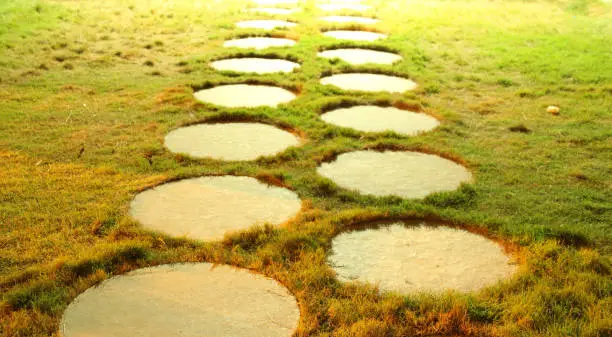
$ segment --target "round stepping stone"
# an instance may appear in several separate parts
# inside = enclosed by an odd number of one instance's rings
[[[362,12],[369,10],[371,6],[363,4],[355,3],[331,3],[329,4],[321,4],[317,5],[321,10],[329,12],[334,11],[339,11],[348,10]]]
[[[403,78],[392,76],[376,74],[360,73],[348,73],[346,74],[339,74],[326,77],[321,79],[321,84],[326,85],[333,85],[345,90],[363,91],[370,92],[377,92],[382,91],[398,93],[402,93],[406,91],[413,90],[417,87],[417,84],[411,80]]]
[[[402,110],[392,107],[364,106],[356,106],[348,108],[343,108],[330,111],[322,115],[321,118],[328,123],[367,132],[375,132],[394,131],[400,134],[409,135],[413,136],[423,132],[432,130],[439,125],[438,120],[426,114]]]
[[[222,239],[225,233],[249,228],[257,223],[281,224],[298,213],[301,208],[301,202],[296,194],[287,189],[267,185],[252,177],[219,176],[188,179],[161,185],[138,194],[131,203],[130,215],[149,229],[160,231],[176,236],[185,236],[192,239],[211,240]]]
[[[241,21],[236,23],[236,26],[240,28],[248,28],[255,29],[272,30],[278,28],[288,28],[296,26],[296,24],[291,22],[279,20],[251,20],[247,21]]]
[[[364,17],[348,16],[325,16],[327,17],[322,17],[321,20],[333,23],[349,23],[370,24],[375,24],[379,22],[379,20],[371,18]]]
[[[258,13],[262,13],[272,15],[288,15],[297,12],[297,10],[295,9],[275,8],[253,8],[248,10],[249,12]]]
[[[210,157],[223,160],[254,160],[261,156],[267,156],[276,154],[291,146],[299,146],[299,139],[290,133],[266,124],[252,123],[219,123],[217,124],[200,124],[177,129],[169,133],[165,138],[165,145],[171,152],[187,154],[194,157]]]
[[[449,191],[457,189],[462,182],[470,182],[472,176],[466,168],[452,161],[433,155],[416,152],[402,152],[388,151],[384,152],[368,151],[357,151],[342,154],[333,162],[321,164],[317,170],[319,174],[332,180],[341,187],[376,196],[397,196],[407,198],[422,198],[434,192]]]
[[[248,337],[255,336],[290,337],[297,326],[300,314],[296,300],[284,287],[274,280],[245,270],[223,265],[214,265],[207,263],[187,263],[167,265],[141,269],[103,281],[100,285],[90,288],[78,296],[66,309],[60,325],[60,336],[67,337],[100,336],[111,337],[146,337],[150,336],[211,337]]]
[[[387,52],[366,49],[352,48],[345,49],[340,49],[328,50],[318,53],[318,56],[330,59],[338,58],[353,65],[361,65],[370,63],[390,65],[402,59],[403,58],[399,55]]]
[[[340,234],[332,240],[332,252],[329,261],[342,281],[356,281],[378,284],[382,290],[406,293],[418,291],[444,291],[448,289],[463,291],[473,291],[492,284],[511,275],[516,269],[500,245],[482,236],[462,230],[441,226],[432,227],[423,222],[394,222],[396,223],[379,224]]]
[[[290,47],[295,45],[297,43],[293,40],[284,38],[258,37],[250,37],[244,38],[225,41],[223,45],[225,47],[232,47],[246,49],[256,49],[258,50],[275,47]]]
[[[337,39],[342,40],[361,41],[372,42],[377,40],[386,38],[387,36],[384,34],[366,31],[342,30],[334,30],[330,31],[323,32],[323,35]]]
[[[266,106],[275,107],[280,104],[293,100],[296,96],[288,90],[281,88],[272,86],[239,84],[232,84],[230,85],[224,85],[198,91],[194,95],[197,100],[207,103],[229,107],[255,107]]]
[[[230,71],[252,73],[264,74],[281,72],[286,73],[291,72],[295,69],[300,67],[300,65],[296,63],[281,59],[253,58],[235,58],[229,59],[219,60],[211,63],[212,68],[222,71]]]

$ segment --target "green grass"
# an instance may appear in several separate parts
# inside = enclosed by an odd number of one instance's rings
[[[0,4],[0,336],[55,336],[63,310],[79,293],[106,278],[139,267],[171,262],[200,261],[226,263],[256,270],[282,281],[297,298],[303,311],[297,336],[609,336],[612,324],[612,284],[610,276],[612,205],[612,48],[612,14],[610,4],[596,1],[371,1],[381,22],[375,29],[391,34],[389,39],[371,43],[376,49],[400,52],[405,60],[392,66],[350,66],[342,62],[316,58],[316,51],[346,44],[321,36],[318,30],[339,27],[319,22],[313,0],[307,2],[305,11],[291,16],[300,26],[271,34],[300,39],[296,47],[251,53],[221,48],[223,40],[245,35],[258,35],[258,31],[233,29],[233,22],[249,17],[240,10],[246,2],[109,0],[104,2],[15,0]],[[521,266],[517,276],[478,292],[410,295],[380,294],[372,285],[340,283],[326,262],[333,236],[356,222],[387,217],[431,217],[483,232],[514,247]],[[127,215],[129,202],[138,191],[165,181],[208,174],[238,174],[282,182],[297,192],[306,203],[305,212],[282,228],[265,226],[229,235],[221,242],[198,242],[146,231]],[[440,193],[421,200],[361,196],[315,174],[317,165],[343,152],[366,148],[400,148],[438,153],[466,162],[476,181],[454,192]],[[260,120],[303,132],[309,142],[276,156],[245,163],[194,159],[170,153],[162,147],[164,134],[181,125],[218,119]],[[325,124],[317,116],[331,107],[370,102],[407,106],[439,117],[443,124],[433,132],[409,138],[390,133],[364,133]],[[277,109],[225,109],[194,102],[191,88],[253,81],[275,83],[300,93],[298,99]],[[321,75],[360,70],[409,76],[421,86],[414,92],[403,94],[349,93],[317,83]],[[299,61],[303,67],[294,73],[261,76],[214,72],[207,63],[227,56],[256,54]],[[545,112],[548,105],[561,106],[559,117]],[[531,132],[511,131],[520,125]]]

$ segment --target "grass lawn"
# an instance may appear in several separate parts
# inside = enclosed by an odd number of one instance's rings
[[[321,35],[321,30],[347,26],[325,23],[313,0],[305,1],[302,11],[288,16],[300,25],[270,33],[299,40],[296,46],[252,52],[222,47],[222,41],[240,36],[267,35],[256,30],[234,28],[234,21],[268,16],[243,12],[250,2],[202,0],[145,1],[5,0],[0,3],[0,336],[56,336],[63,311],[78,294],[105,279],[141,267],[174,262],[203,261],[243,266],[281,281],[296,297],[302,310],[297,336],[612,336],[612,30],[612,3],[595,0],[546,0],[367,1],[377,9],[366,14],[382,19],[374,28],[390,37],[373,43],[342,43]],[[368,220],[414,217],[437,219],[484,234],[505,244],[521,264],[514,277],[477,292],[420,293],[407,296],[379,291],[374,285],[339,282],[327,261],[332,238],[350,225]],[[214,174],[248,175],[291,188],[304,200],[303,212],[282,227],[263,225],[228,235],[219,242],[204,242],[147,231],[127,215],[130,202],[139,191],[170,180]],[[365,196],[342,188],[315,173],[318,165],[342,153],[362,149],[408,149],[440,154],[464,163],[474,175],[474,181],[453,192],[437,193],[422,199]],[[252,120],[298,130],[309,140],[302,146],[250,162],[224,162],[172,154],[163,147],[164,136],[176,127],[206,120]],[[442,125],[433,131],[410,138],[393,133],[364,133],[324,123],[318,116],[330,108],[361,103],[402,106],[438,117]],[[273,83],[299,93],[298,99],[277,108],[224,108],[195,102],[193,90],[223,83]],[[348,92],[318,83],[323,75],[357,70],[405,76],[420,84],[416,91],[400,94]],[[302,68],[290,74],[253,75],[214,71],[209,61],[236,55],[261,55],[298,61]],[[340,46],[368,46],[399,53],[405,58],[392,66],[351,66],[341,61],[317,58],[317,51]],[[559,116],[546,111],[548,105],[560,106]]]

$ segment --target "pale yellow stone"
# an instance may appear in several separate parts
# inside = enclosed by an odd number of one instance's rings
[[[232,59],[227,59],[215,61],[211,63],[211,67],[217,70],[224,71],[228,71],[263,74],[274,73],[280,72],[285,73],[291,72],[295,69],[300,68],[299,64],[290,61],[279,59],[255,58],[234,58]]]
[[[473,291],[493,284],[512,275],[517,269],[500,245],[482,236],[465,231],[446,227],[429,227],[423,222],[395,222],[373,228],[352,231],[339,234],[332,242],[332,253],[328,259],[336,271],[340,280],[366,282],[379,285],[382,290],[409,293],[419,291],[443,291],[451,289],[461,291]]]
[[[204,240],[219,240],[227,233],[247,229],[255,225],[264,223],[281,224],[296,215],[301,210],[301,202],[297,195],[288,189],[267,185],[253,178],[230,176],[213,176],[187,179],[158,186],[138,194],[131,203],[130,215],[141,223],[145,228],[163,232],[173,236]]]
[[[558,115],[560,112],[560,108],[556,106],[548,106],[547,108],[547,112],[552,114],[554,115]]]
[[[228,107],[255,107],[266,106],[275,107],[280,104],[292,101],[296,96],[291,92],[285,89],[279,87],[259,85],[235,84],[223,85],[198,91],[194,93],[196,99],[203,102]]]
[[[333,85],[344,90],[375,92],[384,91],[389,92],[402,93],[407,91],[416,89],[417,84],[411,80],[398,77],[385,75],[364,73],[347,73],[329,76],[321,79],[321,84],[328,85]]]
[[[299,139],[290,133],[266,124],[252,123],[218,123],[216,124],[200,124],[177,129],[169,133],[165,138],[165,145],[171,152],[182,153],[195,157],[204,158],[208,157],[223,160],[254,160],[261,156],[275,155],[289,147],[299,145]]]
[[[451,191],[457,189],[462,182],[471,182],[472,174],[464,167],[452,161],[433,155],[416,152],[388,151],[384,152],[368,151],[357,151],[340,154],[335,161],[321,164],[317,170],[319,174],[332,180],[341,187],[376,196],[397,196],[407,198],[422,198],[434,192]]]
[[[400,134],[413,136],[423,132],[432,130],[439,125],[438,120],[426,114],[402,110],[391,107],[365,106],[357,106],[353,107],[337,109],[326,113],[321,116],[323,120],[329,123],[340,126],[368,132],[375,132],[394,131]]]
[[[243,269],[238,269],[223,265],[214,266],[208,263],[189,263],[183,264],[165,265],[138,270],[109,279],[79,295],[67,308],[60,324],[60,336],[65,337],[149,337],[153,336],[174,337],[250,337],[254,336],[269,337],[290,337],[298,324],[300,312],[294,297],[276,281]]]

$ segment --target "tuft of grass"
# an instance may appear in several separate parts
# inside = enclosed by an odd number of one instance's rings
[[[519,125],[512,126],[508,128],[509,130],[513,132],[524,133],[530,133],[533,131],[527,127],[523,124],[517,124]]]

